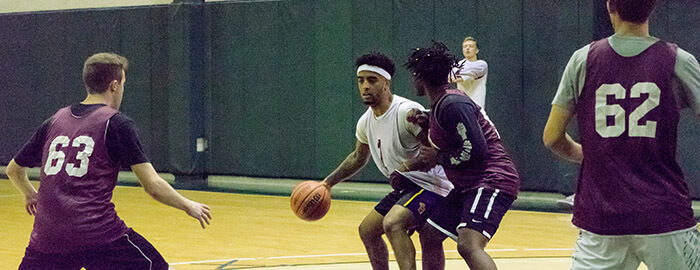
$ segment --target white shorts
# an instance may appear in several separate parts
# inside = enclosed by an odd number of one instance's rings
[[[637,270],[642,261],[651,270],[700,270],[700,234],[697,227],[690,228],[661,234],[645,235],[622,235],[618,236],[598,235],[581,229],[572,258],[572,270]]]

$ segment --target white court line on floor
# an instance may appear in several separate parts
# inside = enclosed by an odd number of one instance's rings
[[[240,261],[244,261],[257,260],[254,258],[237,258],[233,259],[223,259],[215,260],[199,261],[189,262],[173,263],[169,263],[169,265],[181,265],[192,264],[207,263],[224,262],[235,261],[233,260]]]
[[[11,197],[20,196],[20,194],[10,194],[6,195],[0,195],[0,197]]]
[[[535,248],[533,249],[522,249],[525,251],[574,251],[574,248]]]
[[[310,255],[304,255],[288,256],[268,257],[263,259],[277,259],[298,258],[310,258],[325,257],[346,256],[363,256],[367,254],[365,253],[347,253],[343,254],[330,254]],[[394,252],[389,252],[392,253]]]
[[[338,254],[328,254],[306,255],[281,256],[271,257],[245,258],[238,258],[224,259],[201,261],[186,262],[172,263],[168,263],[171,265],[179,265],[196,264],[205,263],[224,262],[235,261],[233,260],[242,261],[267,260],[283,259],[298,258],[309,258],[328,257],[351,256],[366,256],[366,253],[342,253]],[[548,251],[555,250],[574,251],[570,248],[543,248],[541,249],[522,249],[524,251]],[[522,250],[520,249],[486,249],[487,252],[509,252]],[[444,253],[458,253],[458,250],[445,250]],[[421,250],[416,252],[420,254]],[[393,251],[388,253],[393,254]]]

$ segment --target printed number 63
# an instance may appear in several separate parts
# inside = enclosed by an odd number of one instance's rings
[[[84,150],[77,153],[76,158],[80,163],[77,167],[72,163],[65,163],[65,170],[69,176],[80,177],[84,176],[88,170],[89,158],[93,152],[94,144],[94,140],[88,136],[79,136],[73,140],[72,147],[80,147],[81,145],[85,145]],[[65,161],[66,154],[62,151],[58,150],[57,146],[64,148],[69,146],[70,138],[62,135],[55,138],[51,143],[46,163],[44,167],[44,171],[46,175],[56,175],[61,169]],[[56,164],[52,166],[54,159]]]

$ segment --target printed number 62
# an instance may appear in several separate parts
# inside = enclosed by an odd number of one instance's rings
[[[615,99],[626,99],[626,90],[621,84],[602,84],[596,91],[595,115],[596,129],[597,133],[605,138],[616,137],[620,136],[626,129],[625,117],[626,111],[618,104],[607,104],[607,95],[614,95]],[[631,90],[630,94],[630,98],[639,98],[643,92],[648,94],[648,98],[638,107],[634,111],[629,114],[629,128],[628,132],[630,137],[644,137],[655,138],[657,121],[647,121],[643,124],[639,124],[639,120],[643,117],[650,111],[659,105],[660,97],[660,89],[655,83],[647,82],[642,82],[634,85]],[[614,116],[614,125],[608,126],[607,119],[608,116]]]

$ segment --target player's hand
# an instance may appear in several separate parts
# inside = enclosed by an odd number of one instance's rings
[[[38,195],[37,193],[33,193],[33,194],[25,196],[25,208],[29,215],[36,215],[37,211],[36,207],[38,203]]]
[[[437,151],[434,147],[422,144],[421,145],[419,150],[419,154],[417,158],[418,162],[423,165],[420,169],[422,171],[428,171],[432,168],[436,166],[437,155]]]
[[[424,130],[428,130],[429,126],[429,118],[428,114],[418,109],[415,109],[415,108],[410,110],[407,114],[407,121],[414,124],[419,126]]]
[[[402,190],[406,187],[407,182],[406,184],[407,179],[397,171],[394,171],[390,174],[389,179],[389,183],[392,188],[397,191],[401,191]]]
[[[189,205],[186,212],[188,215],[196,219],[200,222],[202,228],[205,228],[205,222],[207,226],[211,223],[208,221],[212,219],[209,206],[199,203],[193,201],[189,201]]]

